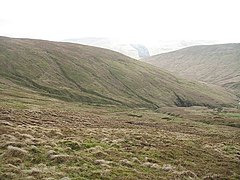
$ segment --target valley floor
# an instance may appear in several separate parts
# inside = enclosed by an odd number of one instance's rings
[[[71,179],[240,179],[240,111],[235,109],[215,110],[200,107],[182,108],[162,108],[156,111],[144,110],[131,110],[115,108],[92,107],[76,108],[72,110],[61,108],[15,108],[1,106],[0,111],[0,179]]]

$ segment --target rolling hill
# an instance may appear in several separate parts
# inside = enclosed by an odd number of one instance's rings
[[[176,75],[179,75],[183,77],[218,85],[225,87],[231,90],[240,97],[240,44],[222,44],[218,45],[203,45],[190,47],[179,50],[150,57],[143,60],[144,61],[169,71]]]
[[[138,61],[113,51],[94,47],[70,43],[56,42],[26,39],[17,39],[4,37],[0,37],[0,89],[2,93],[6,93],[11,89],[15,89],[14,92],[23,92],[37,94],[46,97],[56,98],[61,100],[103,105],[119,105],[133,107],[139,107],[156,108],[164,106],[180,106],[203,105],[209,106],[226,105],[235,105],[235,96],[218,87],[209,87],[204,84],[183,80],[163,71],[158,68],[143,62]]]

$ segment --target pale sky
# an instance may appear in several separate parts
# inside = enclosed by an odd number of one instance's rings
[[[21,37],[54,40],[60,40],[72,38],[93,37],[104,37],[125,39],[131,41],[170,40],[217,40],[223,42],[240,42],[240,0],[0,0],[0,36]]]

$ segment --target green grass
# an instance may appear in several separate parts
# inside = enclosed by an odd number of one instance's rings
[[[234,97],[222,90],[212,88],[199,84],[180,79],[155,67],[139,61],[130,58],[118,53],[109,50],[74,44],[35,40],[15,39],[0,37],[0,78],[3,85],[14,86],[23,90],[32,90],[41,95],[66,101],[82,102],[86,104],[113,105],[132,107],[158,108],[164,106],[180,106],[203,105],[207,106],[234,105]]]
[[[217,110],[200,107],[161,107],[166,106],[201,104],[207,106],[218,106],[224,103],[228,105],[234,103],[229,94],[194,83],[185,81],[163,72],[156,68],[134,60],[114,52],[91,47],[72,44],[30,40],[0,38],[0,153],[0,179],[45,179],[49,178],[60,179],[64,177],[75,179],[195,179],[214,178],[239,179],[240,175],[239,168],[239,110],[224,108],[221,114]],[[9,144],[15,148],[9,150]]]
[[[156,66],[167,70],[171,72],[175,75],[179,75],[185,78],[201,81],[208,83],[222,86],[226,88],[235,93],[235,95],[240,96],[240,75],[239,71],[240,67],[239,58],[240,50],[239,52],[240,43],[234,44],[207,45],[204,45],[189,47],[172,52],[156,55],[142,60]]]
[[[240,113],[222,113],[224,116],[236,118],[240,118]]]

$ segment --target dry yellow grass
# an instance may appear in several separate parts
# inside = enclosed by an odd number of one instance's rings
[[[57,109],[49,108],[34,110],[28,109],[0,108],[0,118],[9,117],[4,120],[0,127],[0,179],[43,179],[50,178],[59,179],[63,178],[76,179],[158,179],[214,179],[218,178],[239,179],[240,175],[240,130],[238,126],[240,122],[238,115],[240,111],[225,109],[221,112],[214,110],[200,107],[180,108],[163,108],[155,112],[148,110],[130,110],[115,108],[107,108],[79,107],[70,111],[59,108]],[[139,114],[142,116],[129,116],[129,114]]]

